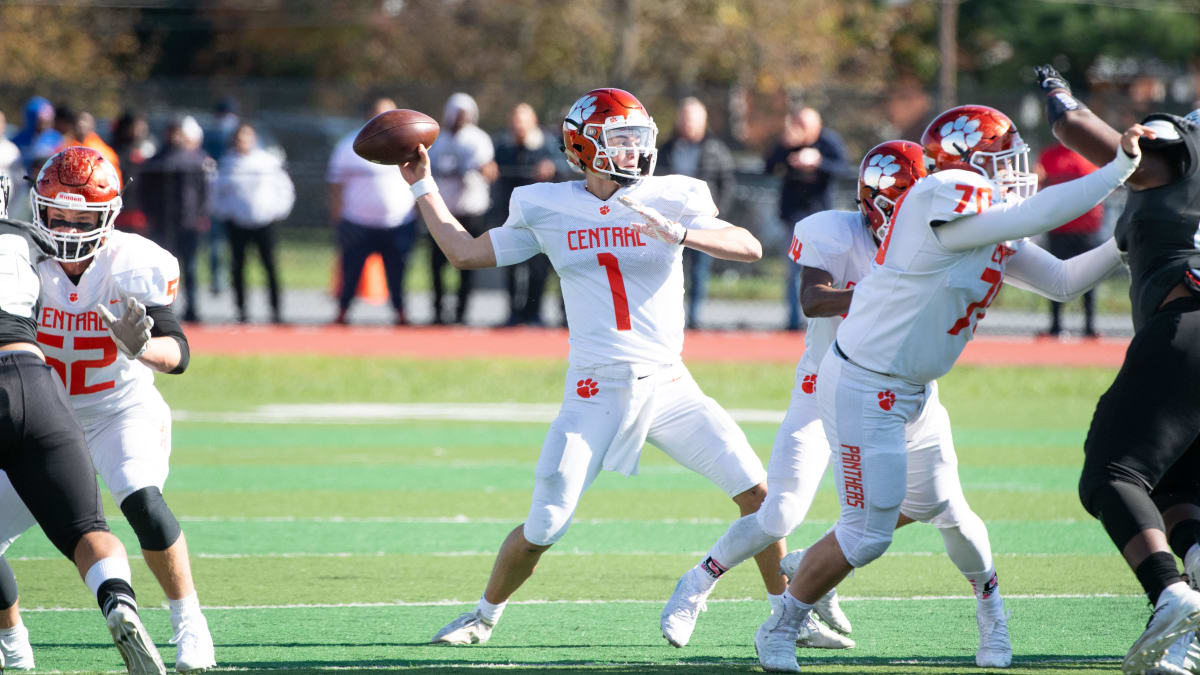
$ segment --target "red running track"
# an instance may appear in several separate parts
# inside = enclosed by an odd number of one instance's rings
[[[186,330],[193,354],[315,354],[366,357],[385,356],[430,359],[509,357],[566,359],[568,352],[567,333],[564,329],[439,327],[249,326],[190,325]],[[1119,367],[1129,341],[1123,338],[1061,340],[1013,337],[978,337],[968,344],[959,362],[978,365],[1085,366]],[[774,362],[795,364],[804,349],[802,333],[777,332],[691,331],[685,336],[684,359],[689,361]]]

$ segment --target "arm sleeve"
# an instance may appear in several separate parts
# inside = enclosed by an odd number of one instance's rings
[[[497,267],[516,264],[542,252],[541,244],[532,228],[525,221],[523,211],[517,196],[518,189],[514,191],[510,198],[509,215],[504,224],[488,231],[495,257]]]
[[[178,343],[181,355],[180,362],[169,374],[179,374],[185,371],[190,360],[190,351],[188,342],[181,326],[170,304],[169,305],[151,306],[146,307],[147,314],[153,319],[154,324],[151,328],[151,337],[171,337]]]
[[[1006,267],[1005,282],[1015,287],[1031,291],[1058,302],[1066,302],[1089,290],[1108,276],[1122,267],[1121,256],[1114,239],[1110,238],[1101,245],[1067,260],[1060,260],[1032,242],[1026,242],[1009,260]]]
[[[1124,152],[1118,152],[1114,160],[1099,170],[1082,178],[1046,188],[1029,198],[1021,201],[1013,200],[998,203],[976,214],[953,220],[933,228],[938,240],[947,249],[960,251],[1022,238],[1047,231],[1079,217],[1098,204],[1129,177],[1137,167],[1137,162]]]

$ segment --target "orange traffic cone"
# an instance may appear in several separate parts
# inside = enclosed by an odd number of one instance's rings
[[[356,292],[357,296],[369,304],[378,305],[385,303],[389,297],[386,280],[386,274],[381,255],[376,253],[371,255],[366,259]],[[335,261],[334,273],[332,280],[332,294],[335,298],[340,294],[342,277],[341,270],[342,261],[339,256]]]

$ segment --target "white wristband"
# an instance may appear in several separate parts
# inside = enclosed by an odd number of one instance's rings
[[[440,191],[432,176],[418,180],[410,186],[414,199],[416,199],[427,194]]]

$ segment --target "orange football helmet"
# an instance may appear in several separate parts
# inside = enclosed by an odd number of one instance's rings
[[[120,182],[115,167],[96,150],[81,146],[71,146],[53,155],[43,166],[31,191],[34,223],[49,232],[57,247],[56,259],[63,262],[76,262],[88,259],[103,247],[121,209]],[[94,212],[99,214],[94,223],[50,221],[48,209],[52,207],[67,210]],[[64,225],[75,231],[60,230]]]
[[[564,119],[562,127],[562,148],[571,164],[582,170],[590,170],[607,175],[625,187],[653,173],[657,157],[656,141],[657,127],[644,106],[629,92],[614,88],[602,88],[590,91],[576,101]],[[633,166],[621,166],[621,162],[629,162],[634,156],[637,160]]]
[[[878,241],[882,241],[891,223],[896,205],[906,191],[927,174],[923,152],[920,145],[908,141],[894,140],[881,143],[866,153],[859,167],[857,200],[860,211],[866,219],[869,228]]]
[[[994,181],[1003,189],[1024,198],[1031,196],[1037,191],[1038,176],[1030,170],[1029,147],[1021,138],[1012,119],[998,110],[984,105],[964,105],[947,110],[934,119],[922,135],[921,144],[938,171],[953,168],[975,171]]]

